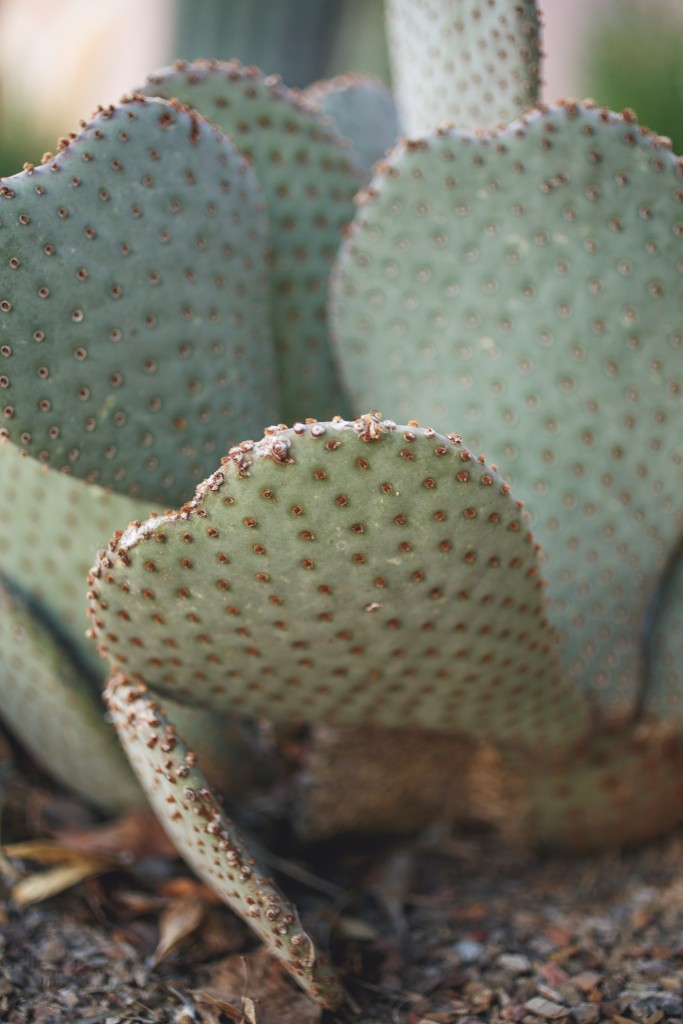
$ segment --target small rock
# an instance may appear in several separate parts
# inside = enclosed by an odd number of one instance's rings
[[[600,1010],[598,1005],[594,1003],[583,1003],[571,1009],[571,1014],[572,1020],[576,1021],[576,1024],[597,1024],[600,1018]]]
[[[602,975],[595,971],[585,970],[578,974],[571,977],[571,981],[575,988],[584,993],[589,993],[595,990],[602,980]]]
[[[530,971],[532,967],[531,961],[527,956],[520,954],[501,954],[496,961],[497,965],[505,970],[515,974],[522,974]]]
[[[483,953],[485,948],[482,944],[474,940],[462,940],[454,946],[456,952],[462,963],[474,963],[479,960]]]
[[[463,994],[467,1001],[471,1010],[477,1013],[483,1013],[489,1010],[493,1002],[494,996],[494,990],[479,982],[469,982],[464,989]]]
[[[673,996],[667,996],[660,1007],[665,1016],[670,1017],[672,1016],[677,1017],[683,1016],[683,1000]]]
[[[542,997],[534,997],[525,1003],[526,1009],[543,1018],[549,1020],[557,1020],[569,1016],[570,1009],[557,1003]]]
[[[653,1014],[659,1009],[658,1005],[659,1001],[656,996],[649,996],[633,1000],[630,1004],[629,1011],[636,1021],[649,1021]]]

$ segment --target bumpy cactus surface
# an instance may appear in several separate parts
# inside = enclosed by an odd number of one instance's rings
[[[353,149],[362,167],[368,170],[392,147],[399,133],[398,115],[392,92],[384,82],[371,76],[358,74],[350,74],[314,83],[307,87],[303,94],[306,99],[317,106],[334,121],[339,131],[353,143]]]
[[[4,408],[0,506],[6,531],[0,542],[0,693],[9,723],[66,783],[104,807],[128,807],[142,798],[98,713],[95,692],[106,672],[106,706],[141,785],[184,856],[261,938],[312,997],[332,1008],[343,998],[338,979],[219,801],[245,791],[257,767],[246,723],[257,717],[307,727],[306,764],[317,776],[300,787],[299,825],[307,836],[330,836],[339,828],[419,829],[443,802],[452,819],[480,817],[510,840],[579,851],[641,841],[671,828],[683,812],[681,476],[683,461],[680,360],[683,343],[683,169],[667,145],[624,115],[568,101],[523,111],[538,98],[538,11],[529,3],[391,0],[388,11],[403,140],[369,172],[395,135],[395,109],[381,86],[355,77],[295,93],[262,72],[233,63],[181,63],[151,75],[143,89],[92,119],[39,168],[27,167],[0,187],[0,379]],[[89,635],[74,610],[92,561],[88,587]]]
[[[683,415],[680,394],[683,186],[680,163],[661,140],[639,129],[631,117],[569,103],[533,112],[497,132],[477,137],[452,129],[439,130],[433,138],[397,147],[363,194],[353,228],[340,254],[332,308],[342,364],[360,402],[405,415],[407,411],[444,429],[457,408],[465,442],[504,466],[507,477],[532,510],[534,532],[546,551],[551,615],[563,637],[562,655],[577,684],[587,686],[617,711],[628,714],[637,702],[641,681],[639,623],[683,522],[680,504]]]
[[[91,575],[91,619],[101,650],[113,669],[141,678],[162,695],[272,719],[421,726],[531,746],[542,733],[556,746],[575,743],[589,728],[574,687],[565,687],[544,616],[535,548],[519,507],[500,478],[456,439],[367,417],[354,422],[310,423],[270,432],[260,443],[239,445],[178,514],[151,519],[116,538]]]
[[[227,422],[238,435],[275,415],[268,318],[268,279],[265,266],[267,225],[262,195],[246,162],[229,141],[193,113],[157,100],[134,99],[102,112],[53,158],[8,180],[0,193],[3,261],[11,272],[5,279],[6,296],[0,299],[0,342],[5,435],[39,460],[90,481],[154,500],[178,501],[186,492],[187,482],[208,471],[223,447]]]
[[[534,0],[441,0],[387,0],[386,6],[393,79],[403,126],[410,135],[421,135],[442,121],[452,121],[464,130],[488,129],[511,121],[537,100],[540,77],[540,49],[539,14]]]
[[[351,147],[321,112],[275,78],[237,63],[197,62],[172,67],[150,76],[143,90],[147,95],[179,99],[207,117],[236,141],[260,180],[268,205],[271,233],[272,324],[276,350],[281,414],[289,420],[300,417],[302,408],[308,416],[343,414],[347,405],[332,358],[326,315],[327,282],[338,247],[341,228],[352,217],[354,196],[365,176],[353,160]]]

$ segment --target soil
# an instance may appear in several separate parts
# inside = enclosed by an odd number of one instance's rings
[[[415,840],[368,845],[341,841],[287,855],[328,881],[329,894],[283,876],[282,883],[299,903],[305,920],[344,971],[350,1001],[339,1012],[322,1014],[298,994],[225,907],[217,906],[171,854],[148,835],[129,863],[107,863],[92,877],[45,900],[20,907],[11,896],[17,876],[34,878],[51,869],[29,857],[13,858],[2,866],[3,888],[0,910],[0,1024],[224,1024],[230,1020],[254,1024],[318,1021],[329,1024],[465,1024],[476,1021],[574,1024],[683,1022],[683,831],[637,851],[574,859],[543,858],[502,848],[493,835],[446,835],[435,832]],[[24,770],[9,772],[4,785],[3,843],[46,836],[66,827],[87,836],[96,823],[87,809],[49,788],[45,780],[28,781]]]

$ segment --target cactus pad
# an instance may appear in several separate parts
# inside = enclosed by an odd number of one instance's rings
[[[326,326],[327,283],[342,227],[353,217],[352,197],[365,179],[353,165],[351,150],[322,113],[273,77],[267,77],[255,68],[243,68],[238,62],[185,62],[151,75],[142,92],[177,99],[193,107],[218,125],[250,160],[268,201],[272,235],[273,330],[277,352],[282,415],[292,419],[304,414],[329,417],[346,412],[345,401],[331,355]]]
[[[489,129],[510,121],[536,102],[540,80],[540,59],[539,16],[534,0],[412,0],[388,0],[386,7],[389,44],[394,86],[404,131],[410,135],[420,134],[447,120],[463,130]]]
[[[671,724],[683,722],[683,541],[679,540],[666,569],[658,583],[658,587],[643,624],[645,686],[643,694],[642,707],[649,719],[657,719]]]
[[[0,299],[0,387],[5,435],[43,462],[114,490],[171,504],[184,499],[230,441],[249,434],[275,414],[266,268],[267,221],[262,197],[252,172],[232,144],[194,113],[160,100],[133,99],[98,113],[79,135],[65,140],[56,156],[5,180],[0,188],[0,262],[4,268]]]
[[[368,170],[395,144],[399,131],[398,117],[392,93],[386,84],[374,76],[361,74],[347,74],[312,84],[303,91],[304,98],[317,106],[332,119],[342,135],[351,140],[360,165]]]
[[[51,629],[35,614],[30,605],[17,591],[0,582],[0,702],[3,718],[35,758],[60,782],[98,806],[109,811],[121,810],[142,802],[143,798],[110,727],[106,724],[100,699],[92,693],[89,679],[83,675],[78,665],[55,639]]]
[[[491,456],[531,511],[534,531],[546,554],[551,616],[563,638],[565,661],[575,678],[621,715],[638,704],[640,620],[682,524],[680,494],[683,459],[682,355],[683,341],[683,176],[680,163],[662,141],[636,126],[632,117],[570,103],[534,112],[500,132],[475,137],[447,129],[394,150],[367,192],[341,256],[333,303],[340,353],[357,406],[377,405],[392,415],[434,416],[437,426],[450,422],[457,411],[466,444]]]
[[[116,674],[110,680],[105,694],[111,717],[125,749],[156,812],[178,850],[200,875],[240,917],[246,920],[307,993],[324,1005],[334,1008],[341,1002],[342,992],[333,970],[317,955],[311,940],[301,927],[296,910],[255,862],[244,840],[216,802],[196,761],[157,701],[140,686]]]
[[[587,729],[586,708],[560,677],[552,636],[545,622],[536,550],[520,508],[494,470],[475,457],[460,442],[414,426],[400,427],[369,415],[354,422],[309,423],[269,430],[262,442],[237,446],[184,509],[117,534],[91,575],[90,612],[93,629],[112,668],[142,679],[160,694],[222,710],[279,720],[418,726],[501,738],[508,742],[557,744],[561,749]]]
[[[83,608],[84,583],[96,551],[104,545],[115,529],[134,520],[147,519],[155,509],[151,503],[112,493],[51,469],[24,455],[11,444],[0,443],[0,517],[3,527],[0,537],[0,572],[41,608],[41,613],[74,652],[83,666],[95,677],[102,674],[102,663],[92,642],[85,641],[86,621]]]

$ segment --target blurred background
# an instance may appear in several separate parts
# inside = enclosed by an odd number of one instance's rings
[[[117,0],[116,4],[77,0],[0,0],[0,176],[16,172],[25,161],[38,162],[44,151],[53,149],[59,137],[73,130],[100,105],[113,102],[142,83],[148,72],[178,57],[236,57],[282,75],[287,85],[302,86],[313,80],[348,70],[370,71],[388,78],[382,19],[382,0],[143,0]],[[640,122],[671,138],[676,152],[683,152],[683,0],[544,0],[545,99],[590,97],[617,110],[628,106],[636,110]]]

